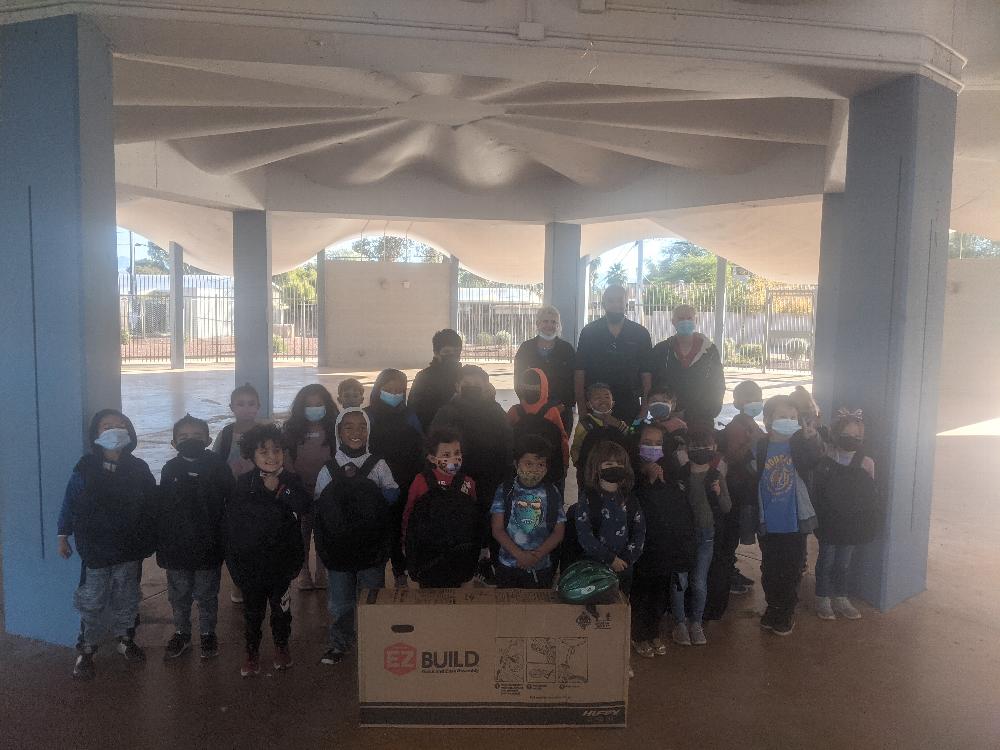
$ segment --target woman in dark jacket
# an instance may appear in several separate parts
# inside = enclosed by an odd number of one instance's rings
[[[572,409],[575,402],[574,388],[575,350],[571,343],[559,338],[560,316],[559,310],[550,304],[540,308],[536,315],[537,336],[522,343],[515,354],[514,363],[515,374],[534,368],[542,370],[548,379],[550,398],[559,404],[564,427],[568,435],[572,431],[573,419]]]

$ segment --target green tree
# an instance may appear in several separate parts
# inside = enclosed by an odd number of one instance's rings
[[[1000,256],[1000,243],[985,237],[951,230],[949,237],[949,258],[967,258],[996,257]]]
[[[137,259],[135,263],[135,273],[140,274],[166,274],[170,273],[169,251],[151,242],[146,245],[147,253],[147,258]],[[183,274],[207,274],[207,272],[187,263],[183,263]]]
[[[284,294],[306,302],[312,302],[316,301],[317,269],[315,261],[311,261],[299,267],[273,277],[273,284]]]
[[[339,252],[340,257],[352,257],[370,261],[380,261],[399,262],[403,261],[420,262],[443,262],[444,256],[433,248],[418,241],[393,235],[383,235],[372,237],[363,237],[353,242],[348,250]]]
[[[608,271],[605,277],[606,286],[626,286],[628,282],[628,277],[627,273],[622,262],[618,262],[609,267]]]
[[[600,270],[602,262],[599,256],[590,261],[588,267],[590,290],[591,298],[597,298],[601,292],[601,288],[599,283],[600,275]]]
[[[716,256],[703,248],[686,241],[678,241],[664,247],[658,260],[647,262],[646,277],[650,283],[664,282],[714,283],[716,276]]]

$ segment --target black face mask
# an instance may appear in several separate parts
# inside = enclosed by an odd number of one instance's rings
[[[700,448],[696,449],[688,449],[688,455],[689,459],[693,464],[704,465],[709,464],[714,456],[714,450],[707,448]]]
[[[623,312],[606,312],[605,316],[608,322],[614,325],[617,325],[623,322],[625,316]]]
[[[836,444],[842,450],[846,452],[855,452],[861,448],[863,442],[861,438],[841,434],[837,437]]]
[[[527,404],[534,404],[538,402],[540,398],[540,390],[524,389],[517,389],[516,394],[521,401]]]
[[[600,470],[599,476],[601,480],[611,484],[617,484],[623,481],[626,477],[626,471],[624,467],[620,466],[614,466]]]
[[[179,455],[186,458],[196,458],[205,450],[206,445],[202,440],[195,438],[192,438],[181,441],[177,446],[177,450]]]
[[[461,397],[472,400],[478,400],[482,398],[483,390],[481,386],[463,386],[460,391]]]

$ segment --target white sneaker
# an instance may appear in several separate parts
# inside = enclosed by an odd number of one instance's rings
[[[692,645],[691,639],[689,634],[687,625],[682,622],[675,624],[672,633],[672,640],[676,643],[683,646],[688,646]]]
[[[707,645],[707,639],[705,635],[702,623],[698,622],[690,622],[687,628],[689,635],[691,645]]]
[[[836,616],[832,607],[831,598],[829,597],[817,597],[816,598],[816,613],[820,620],[835,620]]]
[[[241,590],[235,587],[231,590],[230,596],[231,602],[235,604],[242,604],[244,600]]]
[[[847,597],[836,597],[832,599],[832,610],[846,619],[854,620],[861,619],[862,615],[851,603]]]

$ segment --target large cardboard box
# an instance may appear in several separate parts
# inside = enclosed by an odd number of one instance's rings
[[[623,598],[610,605],[579,606],[560,603],[554,591],[470,588],[466,589],[386,589],[362,593],[359,611],[359,678],[361,725],[366,726],[625,726],[629,659],[629,609]]]

